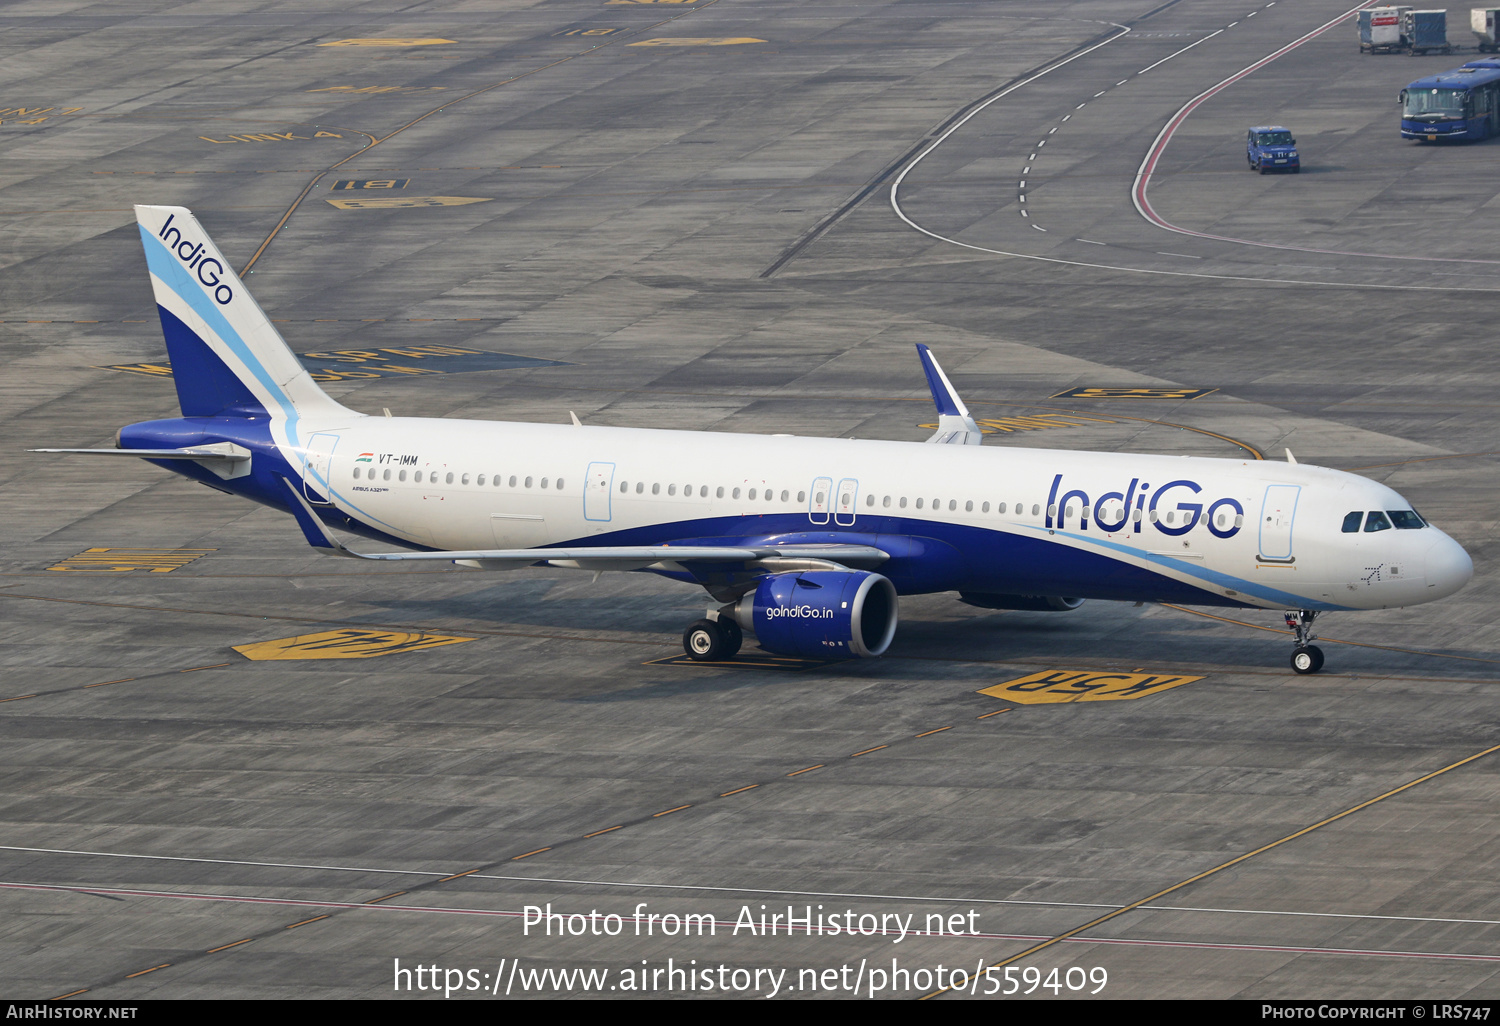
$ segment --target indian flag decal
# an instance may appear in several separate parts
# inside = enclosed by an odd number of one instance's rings
[[[374,454],[371,452],[361,453],[357,458],[355,462],[364,462],[366,463],[371,462]]]

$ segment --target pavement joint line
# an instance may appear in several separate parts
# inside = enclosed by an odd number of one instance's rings
[[[294,200],[278,222],[239,272],[242,277],[249,274],[256,263],[313,189],[326,175],[343,167],[362,154],[448,108],[581,57],[587,56],[627,38],[648,32],[714,6],[719,0],[705,0],[702,4],[642,27],[624,30],[617,38],[613,36],[584,50],[553,60],[460,96],[452,98],[379,138],[361,131],[371,142],[346,158],[317,173]]]
[[[606,880],[482,874],[483,866],[460,873],[441,877],[431,883],[441,883],[478,874],[477,879],[521,883],[617,888],[628,890],[645,889],[779,895],[785,896],[956,904],[981,904],[1057,908],[1118,908],[1120,902],[1080,902],[995,898],[954,895],[919,895],[739,887],[619,880]],[[2,850],[146,860],[179,861],[223,865],[415,876],[436,876],[436,871],[293,863],[285,863],[27,847],[3,845]],[[1296,910],[1234,908],[1205,906],[1141,905],[1139,910],[1192,913],[1295,917],[1477,925],[1500,925],[1500,919],[1476,919],[1430,916],[1401,916],[1364,913],[1317,912]],[[96,886],[30,884],[28,888],[93,893],[101,890]],[[622,828],[616,826],[589,836]],[[364,907],[350,902],[349,908]]]
[[[1068,943],[1242,951],[1257,951],[1474,961],[1500,962],[1500,954],[1363,948],[1337,948],[1300,945],[1246,944],[1227,942],[1177,940],[1131,937],[1106,937],[1102,938],[1068,938]],[[130,889],[121,889],[121,893],[139,897],[281,905],[312,905],[346,911],[372,908],[365,904],[289,898]],[[373,906],[378,911],[431,914],[464,915],[519,919],[527,914],[524,910],[441,906],[398,906]],[[1022,941],[1040,940],[1043,935],[981,933],[951,936],[945,939],[1017,940]],[[873,932],[877,937],[898,934],[898,928],[881,927]],[[130,975],[137,976],[181,963],[165,963]],[[283,928],[288,929],[329,918],[323,915]],[[625,914],[624,922],[642,923],[643,917]],[[715,926],[733,927],[733,921],[715,919]],[[90,988],[82,988],[62,997],[84,992]],[[53,889],[77,890],[71,887],[59,886]],[[805,934],[812,927],[802,927]],[[13,887],[17,884],[0,884]],[[242,943],[256,938],[246,938]]]
[[[1471,763],[1500,749],[1500,745],[1494,745],[1408,782],[1294,832],[1165,888],[1135,902],[1123,906],[1023,951],[1005,958],[988,967],[993,970],[1019,961],[1060,942],[1076,938],[1079,934],[1144,906],[1156,900],[1273,849],[1354,814],[1385,799],[1404,792],[1427,781]],[[944,987],[926,994],[920,1000],[934,998],[952,989]],[[1086,938],[1090,941],[1104,940],[1100,938]]]

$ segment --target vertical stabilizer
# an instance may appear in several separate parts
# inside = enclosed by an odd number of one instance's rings
[[[314,382],[189,210],[181,207],[137,205],[135,209],[183,416],[269,416],[274,420],[294,422],[300,417],[350,414]]]

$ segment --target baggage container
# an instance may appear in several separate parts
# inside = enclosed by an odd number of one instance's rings
[[[1394,5],[1364,9],[1359,12],[1360,52],[1379,53],[1395,53],[1407,48],[1407,40],[1403,32],[1403,15],[1413,9],[1409,6]]]
[[[1493,53],[1500,52],[1500,8],[1471,8],[1471,27],[1478,40],[1478,49],[1483,53]]]
[[[1453,52],[1454,48],[1448,41],[1446,27],[1446,9],[1438,10],[1407,10],[1402,14],[1403,34],[1407,39],[1408,52],[1413,55],[1440,52],[1446,54]]]

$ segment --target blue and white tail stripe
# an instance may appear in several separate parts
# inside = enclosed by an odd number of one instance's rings
[[[300,419],[357,416],[327,397],[302,366],[191,213],[186,208],[144,205],[135,207],[157,305],[163,313],[163,324],[184,413],[203,414],[202,394],[248,394],[270,416],[275,441],[293,448],[300,448],[299,423]]]

